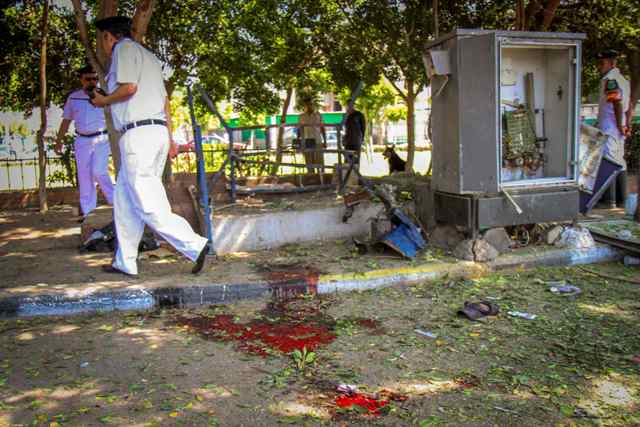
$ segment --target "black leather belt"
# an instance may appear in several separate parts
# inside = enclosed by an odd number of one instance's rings
[[[123,126],[121,133],[123,134],[129,130],[138,127],[152,125],[159,125],[166,126],[166,121],[157,119],[144,119],[146,120],[142,120],[134,122],[129,123]]]
[[[76,135],[84,137],[93,137],[106,134],[109,132],[106,130],[102,130],[97,132],[89,134],[83,134],[79,132],[76,131]]]

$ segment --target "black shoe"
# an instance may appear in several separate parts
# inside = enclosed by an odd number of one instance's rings
[[[131,277],[137,277],[137,275],[127,273],[116,268],[109,264],[107,265],[103,265],[102,267],[102,271],[106,273],[117,274],[122,274]]]
[[[199,274],[202,270],[204,266],[206,259],[206,257],[209,251],[209,243],[207,243],[200,253],[196,261],[195,260],[195,265],[192,270],[192,274]]]

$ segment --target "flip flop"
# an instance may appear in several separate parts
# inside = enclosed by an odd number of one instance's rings
[[[495,303],[488,301],[480,301],[478,302],[465,302],[462,309],[458,311],[458,314],[465,316],[471,320],[478,320],[484,317],[488,316],[492,316],[498,314],[499,308]]]

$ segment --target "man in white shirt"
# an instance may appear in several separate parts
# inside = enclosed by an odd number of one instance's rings
[[[601,80],[599,94],[598,128],[609,137],[606,145],[604,154],[617,163],[621,164],[626,171],[626,163],[624,159],[624,142],[628,129],[626,121],[626,113],[629,108],[630,90],[630,84],[617,67],[617,54],[614,50],[602,51],[598,56],[598,68],[601,74]],[[611,204],[615,207],[616,201],[622,203],[626,197],[626,172],[619,174],[616,186],[618,191],[610,191],[609,196]],[[617,197],[611,197],[617,193]]]
[[[76,136],[74,144],[81,211],[84,218],[96,208],[97,202],[96,184],[98,184],[107,202],[111,205],[113,201],[114,186],[108,171],[110,148],[103,109],[96,107],[89,102],[88,88],[95,87],[98,78],[92,67],[88,65],[80,69],[78,73],[82,87],[70,94],[64,106],[63,119],[58,132],[54,151],[60,153],[62,148],[62,139],[67,133],[71,122],[74,122]]]
[[[114,199],[114,216],[118,246],[112,265],[103,266],[104,271],[137,276],[137,264],[138,246],[146,224],[188,258],[196,263],[192,271],[195,275],[202,270],[209,247],[207,239],[195,233],[187,221],[172,212],[162,181],[162,174],[168,153],[173,157],[177,152],[177,145],[171,140],[171,121],[169,103],[162,75],[161,63],[150,51],[131,39],[131,21],[128,17],[116,16],[95,21],[107,52],[111,58],[111,66],[107,76],[108,94],[91,93],[92,101],[97,106],[110,105],[115,127],[122,132],[119,144],[121,156],[121,168],[117,178]]]

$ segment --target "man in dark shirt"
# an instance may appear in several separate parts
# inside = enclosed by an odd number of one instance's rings
[[[365,134],[366,124],[364,115],[359,111],[355,110],[354,106],[352,105],[347,108],[347,118],[345,124],[344,149],[356,152],[354,159],[355,164],[359,166],[360,155],[361,149]]]

